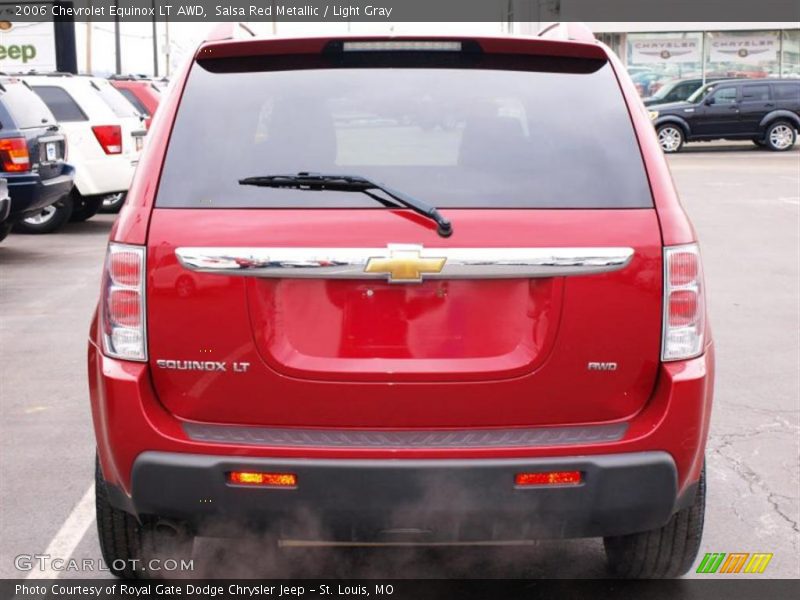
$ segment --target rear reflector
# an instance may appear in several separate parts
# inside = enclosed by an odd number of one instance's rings
[[[8,172],[24,172],[30,170],[30,159],[26,139],[24,138],[7,138],[5,139],[0,139],[0,164],[2,164],[2,170]]]
[[[120,359],[142,361],[146,361],[146,344],[144,298],[144,277],[145,247],[112,243],[109,244],[103,281],[102,316],[104,351],[109,356]]]
[[[122,138],[121,127],[118,125],[102,125],[91,127],[94,134],[106,154],[122,154]]]
[[[235,471],[228,473],[228,482],[237,485],[246,485],[272,487],[297,487],[297,478],[296,474],[286,473],[243,472]]]
[[[343,43],[343,51],[383,51],[387,52],[396,51],[449,51],[460,52],[462,49],[462,43],[457,41],[379,41],[375,42],[361,41],[358,42],[352,41]]]
[[[517,473],[515,476],[515,486],[538,486],[561,485],[576,485],[582,483],[582,475],[580,471],[557,471],[551,472]]]
[[[704,299],[704,286],[701,260],[698,246],[693,244],[664,248],[664,303],[662,360],[667,361],[688,359],[700,355],[703,350],[705,310]]]

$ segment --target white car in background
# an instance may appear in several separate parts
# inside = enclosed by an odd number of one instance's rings
[[[53,113],[67,137],[69,162],[76,167],[75,186],[69,198],[43,210],[41,214],[27,219],[20,224],[22,229],[34,232],[45,232],[67,220],[82,221],[92,217],[102,207],[104,198],[114,195],[122,199],[130,184],[144,140],[146,131],[143,119],[126,98],[105,79],[89,76],[79,76],[58,73],[54,74],[24,76],[25,80],[44,101]]]

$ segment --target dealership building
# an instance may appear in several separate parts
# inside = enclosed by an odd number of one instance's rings
[[[651,22],[595,22],[587,24],[599,39],[607,44],[615,51],[632,74],[650,72],[652,77],[674,78],[747,77],[800,77],[800,29],[797,22],[753,22],[747,23],[715,22]],[[524,34],[534,34],[547,23],[525,22],[511,25],[513,31]]]

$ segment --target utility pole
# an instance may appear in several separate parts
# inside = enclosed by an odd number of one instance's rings
[[[152,0],[153,15],[152,22],[152,30],[153,52],[153,65],[154,78],[157,78],[159,74],[158,61],[158,49],[157,32],[156,9],[156,0]]]
[[[122,68],[121,53],[120,25],[119,16],[115,16],[114,23],[115,46],[116,68],[116,74],[121,75]]]
[[[165,40],[166,54],[165,52],[166,60],[165,68],[166,72],[166,77],[170,77],[171,63],[171,48],[169,26],[169,20],[165,18]]]
[[[92,74],[92,34],[93,26],[92,21],[88,20],[86,22],[86,70],[88,74]]]

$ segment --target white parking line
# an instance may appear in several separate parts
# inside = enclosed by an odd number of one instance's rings
[[[50,556],[45,570],[31,570],[26,579],[57,579],[62,571],[54,571],[51,566],[52,560],[56,558],[68,560],[92,523],[95,519],[95,490],[93,482],[73,509],[43,554]]]

